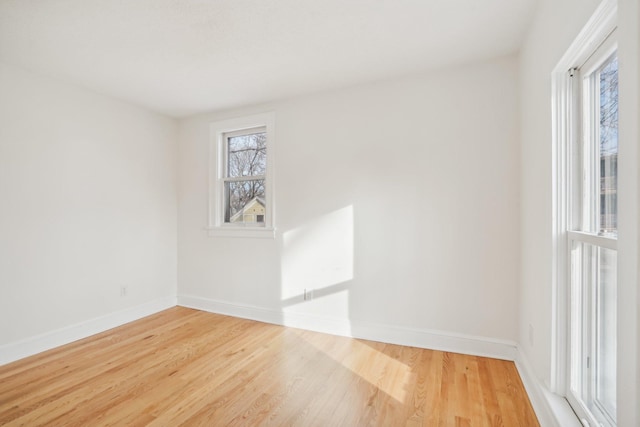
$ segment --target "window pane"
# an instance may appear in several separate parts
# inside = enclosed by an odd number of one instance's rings
[[[259,226],[264,226],[264,221],[266,208],[265,195],[265,179],[259,179],[257,180],[229,181],[225,182],[225,223],[237,223],[235,224],[249,223]]]
[[[587,359],[590,353],[589,348],[590,339],[589,329],[590,323],[589,319],[590,313],[589,306],[590,286],[593,274],[594,257],[593,246],[573,241],[571,255],[571,281],[570,285],[571,299],[571,318],[570,341],[571,359],[570,382],[570,390],[581,400],[586,401],[588,396]]]
[[[616,276],[617,251],[582,242],[573,241],[571,253],[571,313],[570,346],[571,357],[570,372],[570,389],[574,396],[601,422],[606,421],[605,425],[615,425],[616,403],[616,297]]]
[[[617,169],[618,147],[618,64],[617,57],[613,56],[601,69],[599,77],[600,103],[600,183],[599,187],[600,201],[600,234],[613,235],[617,234]]]
[[[227,177],[256,176],[265,175],[266,169],[266,132],[259,132],[257,133],[248,134],[237,136],[232,136],[227,138],[227,157],[228,161],[227,168]]]
[[[616,336],[616,286],[617,252],[600,247],[599,252],[597,294],[597,308],[596,321],[598,332],[596,343],[597,360],[596,367],[596,403],[599,407],[611,420],[615,422],[616,406],[616,347],[617,343]]]

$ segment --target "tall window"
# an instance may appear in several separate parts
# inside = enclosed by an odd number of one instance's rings
[[[213,128],[210,216],[209,230],[212,236],[273,237],[274,216],[273,201],[273,165],[274,125],[273,114],[263,114],[254,116],[232,119],[214,123]]]
[[[562,111],[555,126],[564,129],[564,171],[558,174],[565,200],[558,202],[566,208],[559,213],[565,215],[559,235],[564,242],[561,246],[565,252],[560,270],[566,279],[565,291],[567,296],[566,315],[567,334],[565,391],[567,399],[585,426],[616,426],[616,421],[617,247],[618,82],[618,64],[614,32],[590,45],[598,47],[584,53],[571,67],[565,78],[565,93],[556,93],[556,97],[563,98]]]

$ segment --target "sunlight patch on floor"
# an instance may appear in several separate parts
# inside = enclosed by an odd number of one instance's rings
[[[323,348],[320,343],[312,338],[308,338],[304,331],[298,331],[300,337],[330,358],[362,379],[402,404],[404,404],[407,397],[406,385],[410,382],[414,374],[409,366],[361,341],[353,339],[351,343],[352,347],[346,357],[338,358],[330,348]],[[386,368],[380,370],[381,365]]]

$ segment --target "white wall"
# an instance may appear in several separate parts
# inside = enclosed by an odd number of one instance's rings
[[[519,274],[519,179],[517,67],[515,57],[435,71],[427,74],[217,114],[203,114],[181,121],[179,135],[179,294],[237,306],[264,309],[266,313],[305,314],[317,319],[331,319],[342,325],[362,322],[422,330],[436,330],[513,342],[517,336],[517,285]],[[276,182],[277,235],[275,240],[206,237],[210,125],[211,121],[268,110],[275,110],[277,139]],[[303,302],[301,296],[305,288],[315,289],[315,300]]]
[[[522,50],[520,69],[521,105],[522,211],[521,244],[522,264],[521,275],[519,344],[521,349],[528,357],[539,378],[548,385],[550,381],[551,359],[552,279],[552,168],[551,87],[551,72],[598,5],[600,0],[540,0],[536,16]],[[529,324],[533,330],[532,341],[529,336]]]
[[[0,346],[13,343],[175,294],[177,285],[176,260],[177,221],[176,180],[176,121],[96,94],[15,68],[0,63],[0,215]],[[128,296],[120,297],[120,286],[128,286]]]
[[[640,9],[637,0],[619,0],[620,120],[619,210],[618,283],[618,371],[617,382],[618,426],[636,426],[640,425],[640,336],[640,292],[638,292],[640,273],[640,176],[638,172],[640,165],[640,130],[638,120],[640,116]]]
[[[552,382],[552,258],[552,181],[551,72],[599,4],[600,0],[541,0],[533,23],[521,53],[520,69],[522,162],[521,185],[522,202],[521,245],[522,266],[521,270],[519,349],[530,363],[538,380],[549,387]],[[640,426],[637,412],[637,321],[638,233],[637,229],[638,197],[637,156],[638,132],[637,128],[638,106],[638,9],[634,0],[619,0],[619,19],[621,111],[620,126],[620,153],[629,152],[631,156],[621,161],[620,169],[619,274],[619,330],[618,393],[618,426]],[[534,334],[530,338],[530,326]]]

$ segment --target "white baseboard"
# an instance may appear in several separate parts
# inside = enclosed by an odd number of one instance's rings
[[[515,342],[452,333],[440,331],[412,329],[408,328],[377,324],[356,320],[347,320],[307,314],[286,312],[236,304],[189,295],[178,295],[178,305],[205,311],[269,323],[321,332],[330,334],[408,346],[494,358],[514,361],[517,351]]]
[[[0,346],[0,366],[44,351],[94,335],[124,324],[175,306],[177,301],[176,297],[166,297],[143,304],[73,325],[4,345]]]
[[[540,423],[541,427],[582,427],[582,425],[564,397],[551,392],[536,376],[524,353],[518,351],[515,359],[515,363],[527,393]]]

